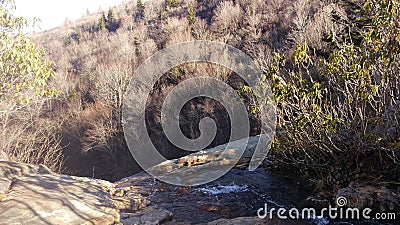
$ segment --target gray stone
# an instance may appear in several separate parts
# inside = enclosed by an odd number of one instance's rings
[[[261,219],[257,217],[237,217],[239,218],[229,219],[221,219],[210,222],[208,225],[301,225],[308,224],[303,221],[287,220],[281,220],[273,218],[274,219]]]
[[[7,179],[3,178],[0,178],[0,195],[5,194],[8,192],[12,183],[12,180]]]
[[[0,176],[4,177],[0,180],[0,187],[2,187],[2,195],[0,199],[0,224],[113,224],[119,221],[119,211],[113,203],[108,190],[113,189],[113,184],[105,181],[55,174],[45,167],[19,163],[2,161],[0,164]]]
[[[24,175],[31,174],[54,174],[50,169],[45,166],[41,165],[34,165],[22,163],[13,162],[5,161],[0,161],[0,177],[7,179],[11,179],[19,177]]]
[[[151,192],[147,184],[151,183],[152,177],[139,175],[120,181],[115,184],[102,180],[64,175],[56,174],[43,165],[34,165],[12,162],[0,161],[0,224],[55,224],[59,225],[66,224],[122,224],[154,224],[158,224],[171,218],[172,213],[164,209],[152,207],[148,207],[149,201],[147,197]],[[119,220],[122,215],[122,221]]]
[[[203,181],[210,177],[217,177],[217,174],[220,174],[220,171],[225,169],[227,165],[235,165],[236,168],[242,168],[247,167],[253,156],[260,137],[256,136],[257,137],[249,137],[244,153],[240,157],[240,147],[243,146],[243,140],[239,140],[229,143],[230,147],[231,148],[227,149],[228,144],[222,145],[209,149],[197,152],[178,159],[168,160],[150,168],[147,171],[161,180],[169,180],[172,178],[176,179],[173,182],[179,183],[183,180],[189,183],[203,183]],[[201,171],[201,174],[197,176],[192,176],[197,171]]]
[[[387,188],[388,187],[380,186],[365,185],[353,182],[351,182],[348,187],[339,189],[337,193],[337,197],[345,197],[347,200],[347,206],[350,207],[360,208],[360,209],[368,207],[383,212],[398,211],[400,208],[400,195],[394,191]]]
[[[163,209],[151,207],[148,207],[134,213],[121,213],[121,223],[125,225],[137,225],[141,224],[150,225],[157,225],[167,221],[171,219],[172,218],[172,214],[170,211]]]
[[[9,159],[6,153],[2,150],[0,150],[0,161],[5,161],[9,160]]]

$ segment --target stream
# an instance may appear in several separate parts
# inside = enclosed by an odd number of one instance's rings
[[[319,209],[322,207],[328,207],[329,203],[319,204],[314,201],[310,200],[313,194],[311,186],[297,177],[271,173],[264,168],[259,168],[252,172],[245,170],[234,169],[219,179],[205,185],[194,187],[180,187],[164,183],[153,178],[144,172],[135,175],[121,180],[118,185],[123,186],[133,182],[137,185],[146,187],[149,191],[148,196],[152,205],[169,210],[173,213],[172,221],[165,223],[170,225],[175,224],[206,224],[212,221],[223,218],[230,219],[240,217],[257,217],[257,210],[264,207],[266,203],[268,207],[290,209],[294,207],[298,209],[313,207]],[[267,223],[270,217],[266,217],[266,224],[274,224],[291,225],[304,224],[327,225],[388,225],[391,223],[381,223],[374,221],[346,221],[342,220],[330,221],[326,218],[322,218],[298,220],[274,220]]]

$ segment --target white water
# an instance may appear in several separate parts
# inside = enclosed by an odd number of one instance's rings
[[[240,185],[231,184],[233,185],[220,185],[215,187],[197,188],[196,190],[200,191],[206,194],[212,195],[216,195],[230,193],[236,193],[249,191],[248,187],[247,185],[243,185],[239,186]]]

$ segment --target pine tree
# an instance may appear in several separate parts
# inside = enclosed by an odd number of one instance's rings
[[[119,27],[119,21],[117,20],[113,9],[110,8],[108,11],[107,17],[105,21],[105,27],[106,27],[108,31],[112,32],[116,31]]]
[[[189,25],[193,25],[195,22],[196,12],[194,7],[192,3],[189,4],[188,13],[188,19]]]
[[[138,0],[137,3],[137,7],[136,20],[139,20],[143,18],[144,16],[145,5],[144,4],[142,0]]]
[[[106,26],[106,18],[104,14],[104,12],[100,18],[99,17],[98,25],[97,27],[99,31],[104,30]]]
[[[142,0],[137,0],[137,9],[139,12],[143,12],[145,8],[145,6]]]
[[[167,0],[165,1],[167,6],[171,8],[176,7],[179,5],[179,0]]]
[[[164,16],[164,8],[161,6],[159,10],[159,19],[162,20]]]
[[[110,8],[108,11],[106,22],[111,23],[115,21],[115,18],[113,10]]]

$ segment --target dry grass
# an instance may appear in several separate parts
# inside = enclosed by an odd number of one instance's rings
[[[0,131],[0,137],[1,141],[0,146],[6,159],[12,161],[16,161],[35,164],[44,164],[54,171],[59,172],[62,170],[63,161],[62,150],[60,144],[61,138],[59,133],[62,122],[59,118],[42,117],[42,108],[47,106],[42,104],[34,104],[26,107],[18,111],[13,113],[10,117],[6,118],[2,117]]]

